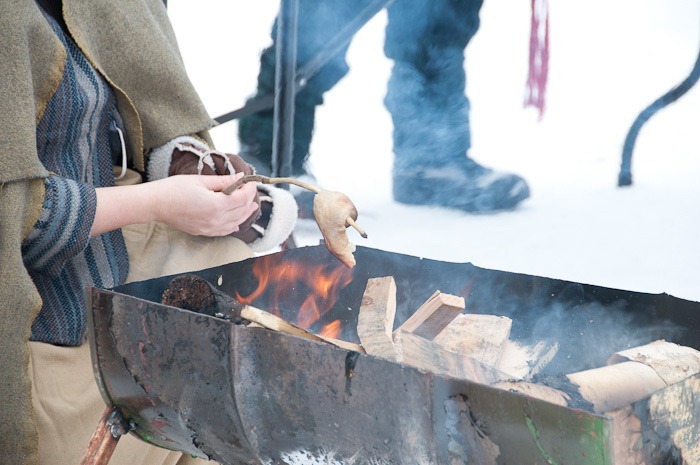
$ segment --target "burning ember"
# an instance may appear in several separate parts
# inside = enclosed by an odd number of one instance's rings
[[[258,286],[248,295],[242,295],[236,291],[236,299],[243,304],[250,304],[264,295],[269,295],[268,311],[278,316],[298,309],[296,320],[290,320],[303,329],[309,329],[323,317],[335,305],[341,289],[348,285],[353,279],[353,270],[338,262],[327,264],[313,264],[297,262],[280,262],[278,255],[268,255],[259,258],[253,263],[252,272]],[[323,336],[337,338],[341,333],[341,321],[335,320],[321,327],[318,333]]]

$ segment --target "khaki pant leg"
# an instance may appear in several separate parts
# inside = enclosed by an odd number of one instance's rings
[[[29,371],[32,383],[32,396],[39,437],[39,465],[78,465],[96,428],[105,406],[92,371],[90,348],[87,342],[79,347],[63,347],[36,342],[30,342],[31,353]],[[193,458],[189,455],[152,446],[129,434],[120,439],[108,465],[216,465],[215,463]]]
[[[152,222],[147,224],[137,224],[128,226],[122,229],[129,257],[129,272],[126,282],[140,281],[168,275],[200,270],[243,260],[255,256],[249,246],[239,239],[231,236],[215,237],[194,236],[172,228],[162,223]]]

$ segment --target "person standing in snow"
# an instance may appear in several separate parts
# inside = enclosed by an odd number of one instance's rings
[[[479,28],[479,11],[484,0],[396,0],[387,8],[388,22],[386,32],[385,55],[394,62],[384,103],[392,116],[394,131],[393,196],[396,201],[407,204],[440,206],[478,213],[512,209],[529,196],[529,188],[525,180],[518,175],[494,171],[479,164],[467,155],[470,148],[469,102],[465,93],[464,49]],[[297,62],[299,67],[312,57],[367,4],[366,0],[344,0],[326,1],[300,0],[298,26]],[[292,176],[308,175],[306,164],[312,137],[315,108],[323,102],[323,94],[334,86],[349,70],[345,58],[347,47],[310,79],[296,97]],[[273,125],[273,111],[269,110],[241,118],[238,135],[241,146],[241,155],[262,174],[270,174]],[[256,93],[249,102],[274,94],[276,30],[273,26],[273,45],[262,52]]]
[[[238,157],[213,151],[207,129],[214,125],[188,78],[162,0],[11,0],[0,9],[3,39],[0,51],[0,148],[0,317],[0,398],[0,463],[20,465],[74,465],[80,461],[105,406],[94,377],[86,335],[86,287],[110,288],[132,279],[187,271],[250,257],[254,245],[282,243],[293,229],[293,220],[280,229],[275,227],[286,214],[296,219],[296,206],[290,194],[280,189],[270,190],[251,182],[228,196],[221,192],[251,168]],[[190,456],[154,447],[127,435],[120,441],[110,465],[164,465],[204,463]],[[198,247],[179,254],[183,261],[173,263],[174,246],[196,242]],[[208,247],[218,243],[217,252]]]

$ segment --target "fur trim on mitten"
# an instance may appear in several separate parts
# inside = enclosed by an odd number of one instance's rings
[[[206,153],[211,149],[200,140],[190,136],[180,136],[160,146],[155,148],[150,152],[147,169],[148,179],[150,181],[167,178],[169,176],[169,172],[172,161],[172,155],[174,150],[180,146],[189,146],[196,150],[192,152]]]
[[[286,190],[272,186],[258,183],[257,187],[260,195],[261,209],[265,211],[263,202],[269,202],[272,207],[267,225],[264,227],[257,222],[251,226],[262,236],[249,244],[252,250],[259,253],[267,251],[279,246],[290,236],[295,227],[298,214],[298,208],[294,197]]]

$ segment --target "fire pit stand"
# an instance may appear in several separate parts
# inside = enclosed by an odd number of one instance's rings
[[[236,325],[227,320],[159,304],[160,296],[172,276],[110,289],[91,289],[89,323],[95,374],[106,404],[115,406],[134,426],[133,435],[158,446],[217,461],[224,465],[253,464],[568,464],[618,464],[613,416],[555,405],[517,393],[462,380],[457,380],[329,345],[263,329]],[[516,318],[533,311],[545,312],[578,311],[594,304],[620,312],[634,312],[634,323],[656,340],[666,332],[680,343],[699,348],[697,337],[700,304],[664,295],[650,295],[478,268],[472,265],[439,262],[358,247],[358,264],[352,282],[344,288],[328,318],[343,318],[343,339],[353,340],[361,291],[370,277],[395,275],[399,291],[398,322],[407,319],[408,309],[431,293],[435,285],[427,277],[443,276],[440,289],[465,296],[469,312],[505,310]],[[663,390],[631,406],[641,420],[644,464],[695,463],[667,461],[698,452],[659,430],[649,405],[668,395]],[[252,287],[250,268],[257,258],[196,273],[229,294]],[[688,413],[700,414],[700,375],[673,386],[692,404],[670,405],[666,410],[677,430]],[[329,263],[336,261],[322,246],[296,249],[275,254],[276,266],[290,266],[298,262]],[[563,341],[562,358],[582,349],[587,341]],[[696,427],[684,430],[690,442],[700,434]],[[256,305],[263,309],[269,296],[262,295]],[[533,328],[525,325],[518,330],[524,335]]]

